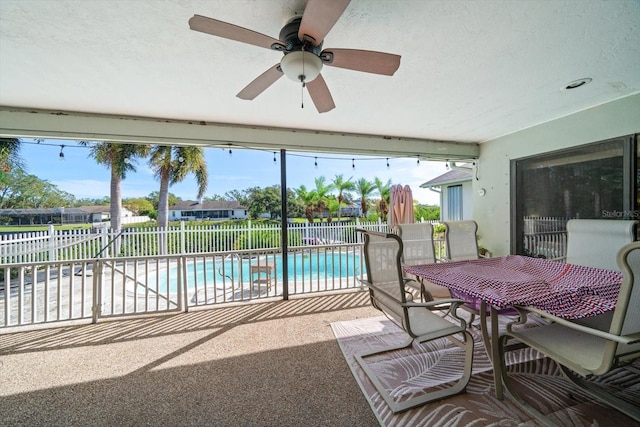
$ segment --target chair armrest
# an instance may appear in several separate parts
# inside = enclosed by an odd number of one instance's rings
[[[617,335],[576,323],[570,321],[553,315],[545,311],[539,309],[535,307],[528,306],[526,307],[516,307],[521,315],[526,314],[523,309],[536,314],[543,318],[568,328],[605,339],[628,345],[635,344],[640,342],[640,334],[624,335]]]
[[[409,278],[405,278],[404,281],[404,285],[412,288],[419,291],[421,287],[419,282],[413,279]]]
[[[421,307],[431,311],[442,311],[446,310],[445,316],[448,314],[461,323],[460,324],[461,329],[467,329],[467,322],[464,318],[457,316],[457,311],[461,304],[465,304],[467,301],[459,299],[452,299],[442,299],[421,303],[416,303],[410,302],[403,304],[403,307],[412,308]]]
[[[366,280],[364,279],[357,279],[361,282],[360,283],[372,289],[377,293],[380,293],[386,297],[390,299],[395,299],[397,298],[390,294],[382,288],[376,285],[372,284]],[[410,293],[409,291],[405,290],[405,293]]]

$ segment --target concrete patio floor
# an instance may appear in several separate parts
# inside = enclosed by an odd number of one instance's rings
[[[286,301],[263,302],[170,315],[140,317],[100,322],[96,324],[55,328],[0,335],[0,425],[131,426],[151,425],[280,426],[372,426],[378,423],[351,373],[329,326],[331,322],[380,315],[371,307],[367,292],[350,292],[293,299]]]

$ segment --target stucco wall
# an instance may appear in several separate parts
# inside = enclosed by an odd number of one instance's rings
[[[441,211],[440,220],[449,220],[448,201],[448,190],[449,186],[462,185],[462,220],[468,220],[473,219],[473,211],[472,207],[473,203],[472,195],[473,191],[472,183],[469,179],[469,181],[458,182],[454,184],[443,185],[440,197],[440,207]]]
[[[640,132],[640,93],[631,96],[505,136],[481,144],[477,175],[479,180],[473,180],[473,217],[478,223],[481,243],[498,256],[510,253],[510,160],[621,136]],[[485,189],[485,196],[480,196],[481,189]]]

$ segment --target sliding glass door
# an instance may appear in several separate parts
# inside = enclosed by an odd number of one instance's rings
[[[636,134],[550,153],[511,161],[512,253],[549,258],[564,256],[566,246],[566,222],[572,218],[595,219],[638,219],[639,196],[638,191],[638,147]]]

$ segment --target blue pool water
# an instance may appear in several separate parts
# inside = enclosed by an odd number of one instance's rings
[[[228,258],[223,262],[218,260],[214,264],[212,260],[201,261],[187,265],[187,283],[189,288],[193,288],[196,283],[200,286],[209,285],[228,281],[248,283],[258,278],[258,274],[250,275],[250,266],[258,264],[275,263],[275,275],[276,281],[282,281],[282,255],[273,256],[250,259]],[[351,253],[310,254],[297,253],[288,255],[288,275],[290,279],[305,280],[328,279],[342,277],[350,277],[360,274],[360,255]],[[169,271],[170,292],[175,292],[177,284],[177,268]],[[160,275],[160,283],[165,283],[167,278],[165,273]],[[267,274],[263,273],[260,277],[265,278]]]

